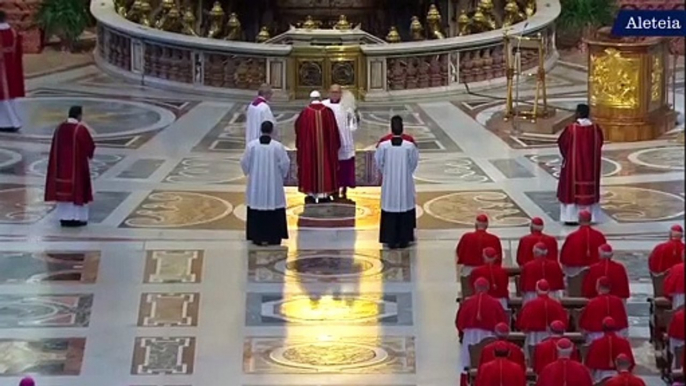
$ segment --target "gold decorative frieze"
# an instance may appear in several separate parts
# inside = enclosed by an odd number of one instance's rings
[[[651,80],[651,102],[657,102],[661,100],[663,90],[662,89],[664,71],[664,67],[663,58],[658,55],[653,57],[652,65]]]
[[[624,56],[621,52],[613,48],[609,48],[591,56],[591,65],[589,77],[590,97],[590,101],[592,106],[601,105],[615,108],[626,109],[636,109],[639,105],[640,58]]]

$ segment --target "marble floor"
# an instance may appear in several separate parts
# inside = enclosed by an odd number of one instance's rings
[[[21,373],[35,373],[40,386],[184,386],[243,385],[247,386],[360,385],[446,386],[458,384],[459,349],[454,324],[458,288],[454,263],[454,243],[470,227],[477,211],[489,214],[494,231],[502,237],[508,261],[531,216],[544,217],[548,231],[562,239],[571,230],[558,224],[554,192],[560,163],[552,135],[527,136],[492,123],[502,109],[502,89],[487,90],[480,96],[458,96],[454,100],[361,105],[362,126],[356,139],[358,150],[369,149],[387,129],[388,117],[400,113],[421,148],[421,162],[417,173],[419,242],[407,251],[385,251],[377,242],[379,188],[361,186],[351,195],[356,204],[306,212],[292,187],[288,191],[291,238],[282,248],[254,249],[242,241],[246,208],[243,203],[244,180],[237,163],[241,153],[245,102],[161,91],[111,78],[90,64],[34,77],[26,82],[31,95],[21,102],[29,122],[19,134],[0,135],[0,386],[15,385]],[[660,385],[648,341],[648,306],[645,300],[651,293],[645,255],[665,234],[671,224],[684,222],[684,150],[671,133],[656,141],[606,145],[604,153],[602,203],[605,215],[601,226],[632,275],[631,336],[640,364],[638,371],[652,385]],[[84,229],[60,229],[51,206],[41,202],[50,134],[72,103],[84,105],[85,119],[95,129],[98,148],[91,168],[96,191],[90,225]],[[562,63],[550,74],[550,101],[562,111],[584,100],[586,74],[582,68]],[[301,104],[276,104],[274,109],[285,144],[293,144],[292,124]],[[679,107],[684,105],[683,77],[676,95]],[[524,83],[521,95],[531,95],[533,84]],[[359,179],[366,178],[363,159]]]

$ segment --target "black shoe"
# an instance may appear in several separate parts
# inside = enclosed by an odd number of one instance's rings
[[[2,127],[1,129],[0,127],[0,132],[13,133],[15,133],[19,131],[20,129],[20,127]]]
[[[578,222],[564,222],[564,225],[567,226],[577,226],[579,225]]]
[[[79,227],[79,221],[71,220],[60,220],[60,223],[62,227]]]
[[[87,226],[88,222],[86,221],[75,221],[76,225],[74,226],[78,227],[82,227]]]
[[[315,203],[315,198],[310,196],[306,196],[304,200],[305,204],[311,204]]]

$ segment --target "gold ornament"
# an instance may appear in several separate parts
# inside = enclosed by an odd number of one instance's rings
[[[651,102],[659,102],[662,96],[662,88],[664,68],[662,58],[659,56],[655,56],[652,63],[651,82]]]
[[[505,13],[503,21],[503,26],[508,27],[524,20],[527,17],[520,10],[519,6],[515,0],[508,0],[504,9]]]
[[[152,8],[148,0],[141,0],[139,24],[140,24],[147,27],[151,27],[152,23],[150,19],[149,18],[151,11],[152,13]]]
[[[591,56],[591,62],[589,78],[590,96],[590,104],[593,106],[606,106],[621,109],[636,109],[639,105],[638,97],[640,66],[640,59],[633,57],[625,57],[616,49],[609,48],[600,53]]]
[[[316,23],[310,15],[306,16],[306,19],[302,26],[303,29],[310,30],[317,29],[317,25]]]
[[[141,8],[142,0],[135,0],[131,6],[131,7],[126,13],[126,19],[133,22],[137,22],[140,20],[141,12]]]
[[[194,14],[191,8],[188,8],[185,12],[182,18],[182,26],[183,24],[182,33],[190,36],[198,36],[196,29],[196,19]]]
[[[468,17],[466,10],[463,9],[460,14],[457,20],[458,28],[458,35],[461,36],[465,36],[469,34],[470,33],[469,29],[470,21],[469,15]]]
[[[439,11],[435,4],[431,4],[426,18],[429,32],[429,36],[434,39],[444,39],[445,37],[442,31],[441,24],[441,16]]]
[[[237,14],[232,12],[229,16],[226,27],[227,33],[225,40],[240,40],[242,37],[242,33],[241,24],[237,16]]]
[[[411,19],[410,30],[411,35],[411,39],[414,41],[419,41],[424,40],[423,26],[422,25],[417,16],[413,16]]]
[[[536,11],[536,0],[528,0],[526,4],[525,11],[527,17],[530,17],[534,15]]]
[[[216,1],[211,9],[209,13],[210,25],[207,34],[207,38],[220,38],[222,31],[222,25],[225,14],[222,8],[220,2]]]
[[[256,42],[259,43],[263,43],[270,39],[271,37],[267,27],[263,26],[256,37]]]
[[[351,26],[347,19],[345,15],[340,15],[338,22],[335,24],[334,29],[339,30],[350,30]]]
[[[391,26],[389,31],[385,39],[388,43],[398,43],[402,40],[395,26]]]

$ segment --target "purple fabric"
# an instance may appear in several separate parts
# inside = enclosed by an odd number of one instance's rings
[[[339,187],[345,187],[356,188],[356,170],[355,157],[345,160],[339,160],[338,181]]]
[[[19,386],[35,386],[35,384],[34,380],[30,377],[25,377],[20,381]]]

